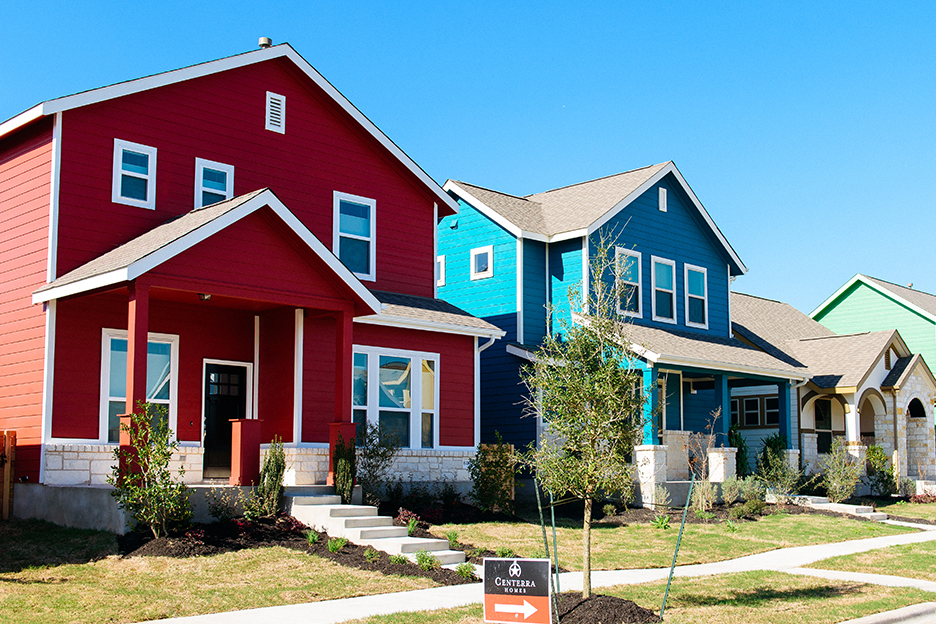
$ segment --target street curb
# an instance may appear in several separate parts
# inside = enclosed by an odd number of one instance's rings
[[[920,624],[936,622],[936,603],[932,602],[926,602],[882,613],[872,615],[844,622],[841,624],[894,624],[898,623],[911,624]]]

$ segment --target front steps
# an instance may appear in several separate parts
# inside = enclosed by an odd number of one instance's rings
[[[875,512],[873,508],[869,506],[853,505],[838,503],[831,503],[827,497],[809,496],[796,496],[792,498],[796,504],[817,509],[821,509],[868,519],[877,522],[883,521],[887,519],[887,514],[882,512]]]
[[[463,552],[448,549],[448,540],[408,537],[406,528],[394,526],[392,518],[378,515],[376,507],[361,505],[341,505],[339,496],[331,494],[315,494],[311,495],[285,495],[287,512],[305,524],[332,537],[343,537],[355,544],[371,547],[395,555],[402,554],[415,561],[415,553],[422,550],[428,551],[444,565],[461,563],[466,560]]]

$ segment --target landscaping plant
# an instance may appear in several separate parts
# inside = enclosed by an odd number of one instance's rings
[[[396,565],[405,565],[410,560],[404,555],[391,555],[389,558],[390,563]]]
[[[651,520],[651,524],[654,528],[664,530],[668,529],[670,520],[669,516],[662,514],[658,514]]]
[[[896,493],[898,489],[898,479],[895,471],[891,469],[889,460],[881,445],[874,444],[868,447],[866,455],[866,473],[865,480],[871,491],[872,495],[887,496]]]
[[[721,485],[722,501],[726,506],[730,506],[741,498],[741,493],[742,483],[734,474],[724,480]]]
[[[170,526],[187,522],[192,514],[188,488],[183,482],[184,469],[180,467],[175,477],[168,465],[179,444],[174,440],[168,426],[167,409],[163,406],[140,401],[138,410],[131,415],[129,425],[121,422],[121,430],[129,435],[130,448],[118,447],[113,454],[117,463],[106,481],[115,488],[112,492],[119,507],[127,512],[142,525],[150,529],[155,538],[167,535]]]
[[[416,563],[420,569],[427,571],[441,566],[439,560],[431,553],[425,550],[420,550],[415,555]]]
[[[746,442],[740,433],[738,423],[733,423],[730,428],[728,435],[728,445],[737,449],[736,456],[736,471],[739,476],[748,476],[750,471],[749,460],[749,450]]]
[[[504,443],[499,432],[495,432],[496,444],[479,444],[475,456],[469,460],[469,474],[472,481],[472,486],[469,496],[478,509],[513,513],[513,497],[515,462],[510,445]]]
[[[469,580],[473,580],[477,578],[475,568],[472,564],[467,562],[464,562],[457,565],[455,569],[456,573],[461,577]]]
[[[832,503],[839,503],[851,497],[861,476],[861,467],[848,452],[844,438],[836,438],[833,443],[829,452],[820,463],[821,481],[827,492],[827,496]]]
[[[500,546],[496,548],[495,555],[496,553],[497,557],[504,558],[511,558],[516,557],[516,553],[510,548],[506,546]]]
[[[285,453],[282,440],[276,435],[271,442],[265,456],[259,477],[259,482],[250,494],[246,496],[244,503],[244,516],[249,520],[255,520],[262,517],[269,517],[274,516],[280,512],[284,487],[283,482],[286,466]]]
[[[458,540],[459,534],[457,530],[454,529],[449,531],[445,532],[444,536],[448,541],[450,550],[458,550],[459,546]]]
[[[232,488],[220,488],[212,487],[206,494],[209,514],[219,522],[229,522],[237,515],[236,508],[239,497]]]
[[[346,443],[340,432],[337,437],[332,459],[336,494],[340,496],[342,504],[351,504],[356,475],[356,456],[355,441],[353,437]]]
[[[367,561],[371,563],[376,563],[380,558],[380,553],[376,550],[370,547],[368,547],[364,552],[364,556]]]
[[[784,436],[778,432],[764,439],[761,451],[758,456],[755,475],[774,496],[779,501],[784,501],[799,492],[804,476],[800,469],[791,465],[787,460],[785,451],[786,443]]]
[[[356,471],[357,483],[361,486],[364,503],[375,506],[380,503],[380,494],[390,468],[401,446],[398,437],[381,428],[377,423],[368,421],[360,430],[357,451]],[[402,499],[402,482],[400,488],[398,500]]]
[[[416,532],[419,525],[419,521],[418,517],[411,517],[407,522],[406,529],[407,527],[407,532],[408,536],[412,537]]]
[[[314,530],[310,529],[306,534],[307,541],[310,546],[314,545],[318,543],[321,537],[319,533]]]
[[[332,553],[338,553],[348,542],[347,538],[339,537],[335,537],[329,539],[327,543],[327,549]]]

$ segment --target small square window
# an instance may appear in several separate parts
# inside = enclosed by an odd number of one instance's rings
[[[281,134],[285,134],[286,99],[284,96],[270,92],[266,92],[266,99],[265,129],[276,132]]]
[[[743,401],[743,421],[745,426],[753,426],[755,427],[760,425],[760,398],[745,398]]]
[[[112,202],[150,209],[155,209],[156,161],[157,152],[156,148],[118,139],[114,140],[114,148],[112,192]]]
[[[231,198],[233,194],[234,170],[233,166],[199,158],[196,158],[195,181],[195,209]]]
[[[493,245],[472,249],[470,253],[470,279],[473,280],[488,278],[493,276]]]

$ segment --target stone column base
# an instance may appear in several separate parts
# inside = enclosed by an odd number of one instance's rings
[[[638,503],[645,507],[652,507],[655,503],[655,487],[659,484],[665,484],[667,480],[667,447],[660,445],[642,445],[635,447],[635,458],[640,489]]]
[[[728,478],[736,475],[736,459],[737,449],[732,447],[721,447],[708,450],[709,480],[714,483],[719,483],[723,482]]]

